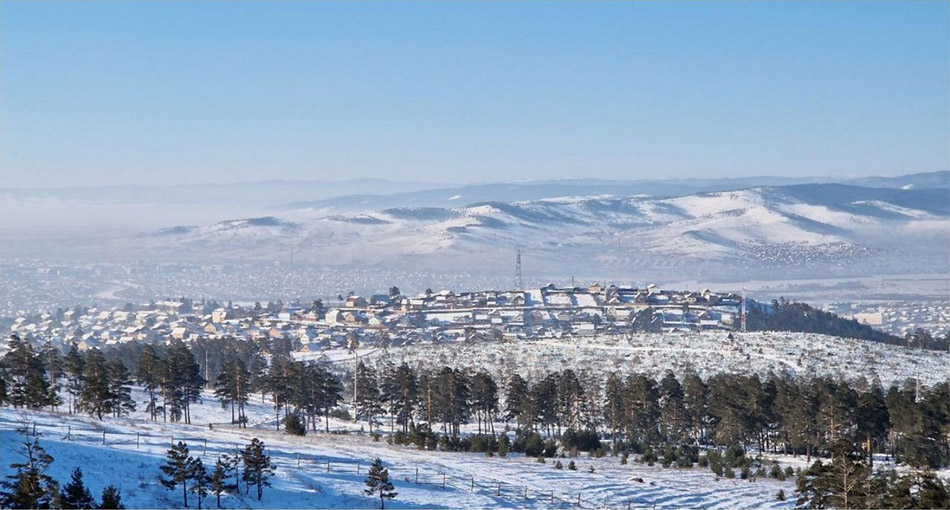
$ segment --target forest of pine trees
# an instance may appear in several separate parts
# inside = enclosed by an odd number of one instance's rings
[[[337,374],[321,363],[295,361],[288,345],[276,342],[266,345],[232,340],[140,346],[80,352],[73,345],[64,355],[48,345],[38,348],[13,336],[8,353],[0,363],[2,403],[20,408],[56,410],[65,403],[66,412],[84,412],[96,417],[125,415],[137,405],[129,398],[132,383],[142,386],[147,401],[142,403],[152,420],[190,422],[190,407],[210,380],[221,405],[230,410],[234,424],[246,425],[245,405],[254,393],[271,396],[278,430],[284,424],[295,434],[329,430],[329,417],[338,411],[346,390],[357,421],[365,421],[371,432],[390,430],[390,442],[427,449],[478,451],[505,456],[510,450],[532,456],[554,456],[558,451],[635,454],[645,461],[687,467],[702,463],[700,451],[710,452],[703,460],[719,474],[730,472],[714,452],[771,452],[804,456],[811,466],[800,479],[805,504],[823,505],[823,480],[833,473],[855,473],[862,483],[892,486],[911,483],[874,471],[873,453],[883,454],[912,468],[926,470],[950,465],[950,381],[920,389],[909,383],[885,388],[862,381],[851,382],[830,378],[718,374],[704,379],[692,372],[677,377],[671,371],[658,380],[643,374],[579,374],[569,368],[537,376],[472,372],[451,367],[421,368],[402,363],[358,364],[354,374]],[[229,491],[234,462],[222,462],[202,477],[197,497]],[[268,466],[259,458],[262,468],[253,475],[244,474],[233,485],[255,486],[259,496],[266,483]],[[514,440],[495,428],[499,421],[514,429]],[[479,433],[463,436],[461,427],[472,423]],[[914,484],[931,484],[925,473]]]

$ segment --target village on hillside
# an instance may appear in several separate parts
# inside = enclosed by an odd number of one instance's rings
[[[671,331],[730,330],[739,328],[743,298],[734,294],[716,294],[707,289],[700,292],[594,285],[586,287],[557,287],[552,284],[538,289],[518,291],[433,292],[429,290],[416,296],[404,296],[393,286],[387,294],[338,296],[337,300],[326,304],[319,300],[307,304],[274,302],[244,306],[183,298],[107,309],[79,307],[16,317],[8,333],[61,345],[76,343],[81,350],[130,342],[157,342],[172,338],[187,342],[201,338],[286,339],[300,352],[374,345],[393,346],[432,342],[578,337],[638,331],[666,332]]]

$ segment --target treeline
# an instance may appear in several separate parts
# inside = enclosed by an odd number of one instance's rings
[[[372,423],[382,410],[407,434],[413,429],[437,428],[451,438],[458,438],[461,424],[476,423],[480,433],[495,435],[494,422],[499,419],[515,424],[519,439],[534,435],[562,440],[562,446],[583,451],[605,448],[600,439],[607,441],[612,450],[636,453],[687,446],[755,448],[759,451],[829,457],[842,439],[853,445],[853,451],[872,461],[872,453],[885,453],[916,467],[939,467],[950,463],[950,383],[942,383],[918,392],[913,385],[883,389],[877,386],[854,387],[847,382],[824,378],[807,380],[781,376],[768,377],[722,374],[704,380],[694,373],[678,378],[670,371],[660,381],[641,374],[624,377],[614,372],[603,381],[582,379],[571,369],[551,373],[532,382],[515,373],[503,384],[504,404],[499,405],[501,391],[493,376],[485,371],[471,374],[447,367],[431,371],[417,371],[405,364],[373,370],[361,364],[356,373],[356,416]]]
[[[9,404],[16,408],[57,410],[65,403],[69,413],[84,412],[102,419],[104,415],[123,416],[136,409],[136,403],[131,396],[131,385],[140,383],[147,393],[146,409],[154,421],[160,416],[166,421],[191,423],[190,405],[198,400],[205,381],[200,374],[200,367],[188,347],[182,344],[166,347],[161,355],[152,344],[143,346],[133,374],[121,359],[114,356],[108,360],[102,351],[95,348],[82,352],[73,343],[65,356],[49,343],[38,348],[14,335],[10,337],[10,350],[0,361],[0,402]],[[64,391],[66,402],[60,397]]]
[[[428,370],[387,363],[372,368],[361,362],[346,382],[355,418],[367,422],[372,431],[388,420],[390,431],[433,435],[420,443],[458,448],[463,424],[476,424],[478,434],[497,438],[496,422],[513,423],[524,441],[531,433],[545,438],[594,438],[577,446],[594,450],[602,438],[613,450],[637,453],[680,445],[753,448],[757,450],[828,457],[842,438],[854,445],[853,451],[871,460],[871,453],[886,453],[909,465],[937,467],[950,464],[950,386],[945,382],[919,391],[911,384],[886,388],[824,378],[719,374],[704,380],[694,373],[677,378],[670,372],[658,381],[646,375],[583,377],[569,369],[528,380],[518,374],[472,373],[449,367]],[[10,351],[0,363],[0,400],[16,407],[55,409],[62,404],[58,389],[65,388],[69,412],[85,412],[98,417],[125,414],[135,407],[130,387],[136,381],[145,390],[144,404],[152,419],[190,422],[190,405],[196,402],[206,381],[192,349],[180,342],[164,346],[143,345],[131,371],[114,352],[92,349],[83,353],[72,347],[63,357],[48,344],[37,349],[13,336]],[[276,348],[232,341],[220,346],[221,365],[216,373],[206,368],[222,406],[231,409],[233,423],[246,424],[245,406],[253,392],[272,396],[277,426],[297,434],[329,428],[330,416],[350,417],[343,406],[344,382],[323,364],[298,362]]]
[[[859,339],[895,345],[915,347],[932,350],[950,350],[950,332],[942,338],[934,337],[923,329],[919,329],[903,337],[892,335],[852,319],[845,319],[833,313],[817,309],[807,304],[781,299],[772,301],[769,306],[753,302],[748,309],[747,326],[750,331],[786,331],[812,333]]]

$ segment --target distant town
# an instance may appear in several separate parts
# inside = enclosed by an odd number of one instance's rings
[[[405,296],[394,286],[386,294],[337,296],[332,302],[290,303],[274,302],[246,305],[180,298],[114,308],[80,307],[17,317],[10,327],[10,333],[65,345],[76,343],[82,350],[127,342],[153,342],[171,338],[187,342],[200,338],[289,339],[297,351],[308,352],[361,345],[410,345],[414,343],[564,337],[642,331],[664,332],[671,331],[734,330],[740,327],[742,300],[740,295],[698,291],[676,291],[595,284],[583,287],[558,287],[550,285],[537,289],[518,291],[434,292],[430,290],[415,296]]]

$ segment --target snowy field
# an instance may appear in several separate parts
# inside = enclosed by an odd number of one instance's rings
[[[683,469],[651,467],[633,462],[621,466],[618,457],[590,458],[583,455],[576,459],[578,471],[555,470],[552,458],[544,464],[515,453],[504,459],[472,453],[430,452],[373,441],[368,434],[360,434],[360,423],[331,421],[331,434],[313,433],[301,438],[274,432],[272,407],[257,396],[249,407],[250,428],[242,431],[225,424],[230,416],[207,393],[203,402],[193,409],[193,425],[149,423],[141,411],[123,419],[107,418],[101,424],[85,416],[20,411],[4,407],[0,413],[0,448],[3,477],[12,474],[8,464],[18,458],[16,451],[24,429],[32,433],[33,422],[41,444],[55,459],[49,472],[57,480],[66,481],[74,467],[82,467],[85,481],[96,496],[107,483],[116,484],[129,508],[180,508],[180,490],[168,491],[158,484],[159,467],[172,441],[184,440],[208,467],[223,453],[232,453],[255,436],[263,439],[277,469],[272,488],[266,489],[261,503],[251,495],[228,496],[221,501],[226,508],[374,508],[378,501],[363,495],[366,466],[378,455],[388,467],[399,495],[386,507],[401,508],[577,508],[624,508],[788,508],[792,503],[778,501],[775,496],[780,488],[790,495],[794,489],[793,481],[717,479],[709,469]],[[214,499],[204,503],[213,509]],[[192,494],[188,503],[196,507]]]
[[[543,376],[549,372],[570,368],[597,381],[613,370],[624,374],[643,373],[660,379],[668,369],[679,375],[692,370],[704,378],[722,372],[748,374],[788,373],[795,376],[830,376],[856,380],[864,377],[869,383],[878,380],[886,387],[893,383],[902,384],[908,379],[919,377],[921,384],[927,385],[950,380],[950,353],[906,348],[899,346],[815,334],[772,332],[734,333],[731,341],[726,332],[703,332],[603,336],[599,337],[471,344],[456,343],[436,345],[430,344],[384,349],[367,349],[358,351],[361,360],[398,363],[405,361],[412,366],[435,367],[446,366],[488,371],[493,374],[519,373],[523,376]],[[319,353],[297,354],[299,359],[323,359],[352,368],[354,355],[343,349]]]

